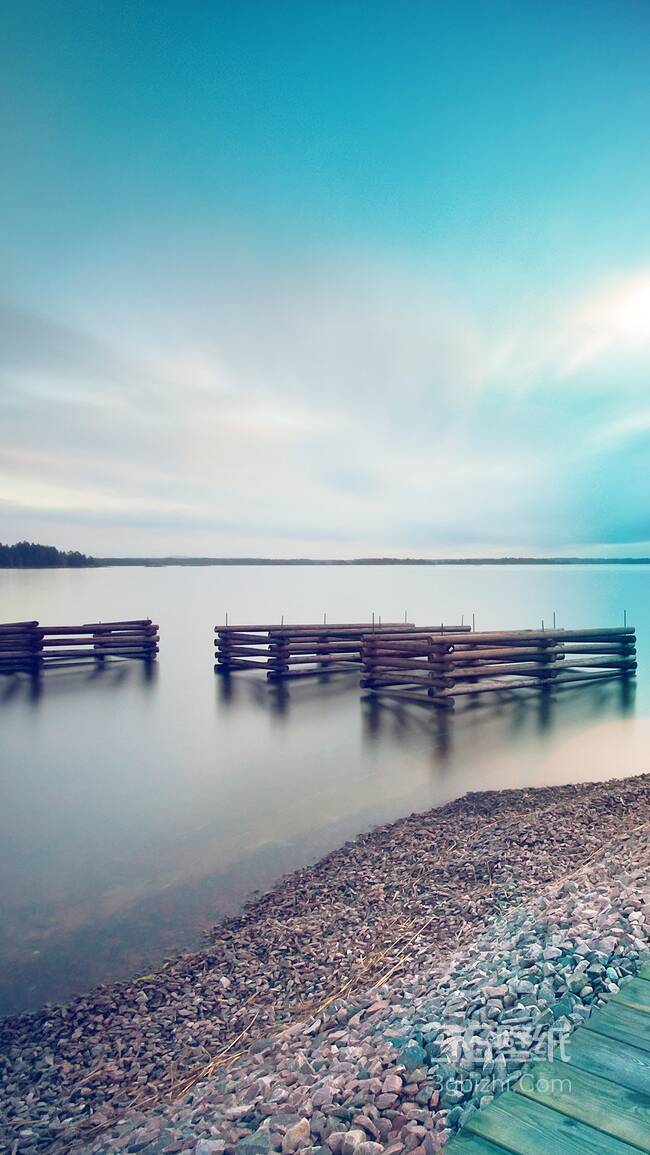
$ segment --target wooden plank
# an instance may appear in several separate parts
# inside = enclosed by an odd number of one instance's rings
[[[505,1149],[477,1135],[472,1134],[465,1131],[451,1138],[445,1148],[445,1152],[453,1152],[453,1155],[503,1155]]]
[[[632,979],[621,987],[620,991],[613,995],[610,1001],[617,1004],[622,1004],[643,1013],[650,1014],[650,983],[643,979]]]
[[[464,1133],[469,1132],[489,1140],[516,1155],[607,1155],[638,1155],[638,1149],[521,1095],[508,1091],[498,1096],[487,1109],[478,1112],[468,1120]]]
[[[646,1052],[650,1052],[650,1016],[627,1007],[622,1004],[615,1004],[611,1002],[594,1011],[584,1025],[584,1029],[593,1033],[634,1046]]]
[[[534,1064],[524,1075],[515,1088],[516,1092],[640,1149],[650,1154],[650,1097],[617,1085],[599,1076],[587,1073],[566,1063],[552,1063],[541,1061]]]
[[[650,962],[649,964],[644,965],[639,972],[639,977],[645,980],[650,981]]]
[[[570,1065],[610,1080],[630,1089],[639,1091],[650,1096],[650,1054],[642,1049],[578,1028],[566,1042],[566,1062]]]

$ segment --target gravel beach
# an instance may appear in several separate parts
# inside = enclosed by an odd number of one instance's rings
[[[647,956],[650,859],[650,774],[603,783],[475,794],[364,834],[309,868],[296,872],[213,931],[203,950],[171,960],[154,974],[96,990],[69,1003],[0,1022],[0,1151],[23,1153],[77,1151],[262,1155],[316,1150],[316,1155],[434,1155],[452,1130],[512,1079],[534,1053],[546,1053],[624,982]]]

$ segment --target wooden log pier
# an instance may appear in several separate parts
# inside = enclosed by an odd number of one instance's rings
[[[488,632],[484,633],[458,632],[449,639],[434,633],[428,636],[363,636],[361,687],[375,693],[438,708],[453,708],[456,698],[491,693],[501,694],[533,689],[545,691],[632,676],[636,669],[636,636],[634,627],[610,629]]]
[[[465,627],[440,625],[419,627],[407,622],[378,624],[368,622],[360,623],[304,624],[300,625],[268,624],[215,626],[215,672],[225,674],[232,672],[258,669],[266,672],[268,680],[275,681],[346,672],[358,673],[362,662],[363,640],[368,637],[416,642],[419,637],[443,636],[462,632]]]
[[[126,621],[87,623],[76,626],[43,626],[37,621],[0,624],[0,674],[28,673],[34,675],[44,670],[84,664],[103,665],[110,659],[133,659],[153,661],[159,649],[159,628],[150,618]]]

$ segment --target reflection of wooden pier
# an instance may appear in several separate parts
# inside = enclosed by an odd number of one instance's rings
[[[432,634],[425,636],[364,636],[362,647],[362,687],[374,693],[436,707],[453,707],[456,697],[495,693],[510,693],[526,689],[547,690],[631,676],[636,668],[636,639],[634,627],[612,629],[489,632],[485,633],[458,632],[451,639]]]
[[[158,627],[149,619],[85,624],[78,626],[42,626],[36,621],[4,624],[0,625],[0,674],[28,673],[35,674],[47,669],[89,664],[102,665],[109,659],[136,659],[152,661],[157,653],[159,640]]]
[[[363,640],[369,637],[414,640],[421,636],[440,636],[461,631],[461,626],[438,626],[417,627],[410,623],[375,623],[323,624],[316,625],[255,625],[219,626],[215,628],[215,671],[221,673],[254,669],[265,670],[270,681],[341,672],[358,672],[362,662]]]

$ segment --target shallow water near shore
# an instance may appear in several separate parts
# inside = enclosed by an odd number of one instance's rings
[[[150,616],[161,625],[161,654],[152,675],[136,663],[113,666],[102,673],[52,671],[35,691],[28,681],[0,678],[1,778],[0,873],[3,917],[0,929],[0,1013],[26,1009],[156,967],[165,955],[198,945],[206,928],[288,870],[313,861],[363,829],[410,812],[441,804],[466,791],[602,779],[646,770],[650,733],[647,647],[649,566],[589,567],[239,567],[0,572],[1,620],[36,618],[47,624]],[[238,674],[226,682],[212,674],[213,627],[229,613],[229,621],[327,620],[401,620],[406,610],[411,621],[456,623],[475,614],[478,629],[550,626],[555,611],[558,626],[620,625],[625,611],[638,632],[638,677],[632,692],[615,683],[560,694],[545,706],[531,694],[508,706],[495,703],[441,717],[417,707],[379,706],[361,697],[355,675],[297,682],[287,690],[269,687],[262,674]]]

